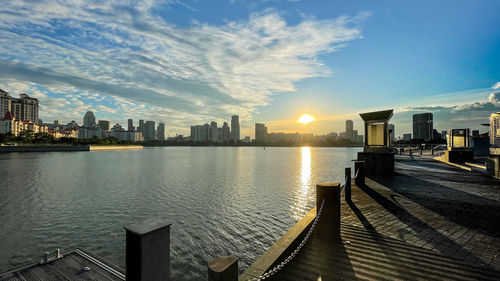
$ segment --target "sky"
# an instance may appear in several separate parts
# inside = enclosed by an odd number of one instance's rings
[[[97,118],[125,124],[128,118],[164,121],[168,135],[189,134],[189,126],[217,121],[220,126],[234,114],[240,115],[242,136],[254,136],[254,122],[266,123],[270,132],[297,132],[321,134],[345,131],[345,119],[354,119],[354,128],[363,131],[359,113],[394,108],[393,122],[396,128],[396,136],[411,132],[411,117],[413,113],[430,112],[434,113],[434,128],[439,131],[452,128],[488,129],[479,125],[488,122],[489,115],[500,110],[500,1],[443,0],[439,1],[306,1],[266,0],[254,1],[236,0],[216,1],[148,0],[144,1],[122,0],[24,1],[10,0],[0,4],[0,88],[17,97],[23,91],[39,99],[41,119],[46,123],[61,118],[65,123],[75,119],[80,124],[86,111],[92,110]],[[315,117],[316,121],[305,125],[295,122],[305,112]]]

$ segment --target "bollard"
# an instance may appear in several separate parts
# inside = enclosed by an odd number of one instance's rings
[[[328,182],[330,183],[316,184],[316,203],[317,213],[320,209],[324,199],[326,204],[323,207],[321,215],[318,222],[317,228],[315,231],[318,238],[329,240],[340,240],[340,199],[341,187],[339,182]]]
[[[346,179],[345,186],[345,199],[346,201],[350,201],[351,199],[351,168],[349,167],[347,168],[345,168],[345,175]]]
[[[412,149],[410,148],[409,152],[409,156],[412,156]]]
[[[355,184],[359,186],[365,184],[365,162],[363,161],[355,161],[355,168],[354,172],[356,177],[355,180]]]
[[[135,281],[167,281],[171,280],[170,275],[170,224],[161,219],[153,218],[147,220],[131,224],[124,227],[126,231],[126,280]]]
[[[434,155],[434,146],[431,146],[431,151],[433,157]]]
[[[423,146],[420,146],[420,155],[423,155]]]
[[[231,256],[223,256],[225,257],[220,257],[213,260],[208,263],[208,281],[238,281],[238,258]]]

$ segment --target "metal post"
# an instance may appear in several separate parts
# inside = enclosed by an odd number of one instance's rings
[[[409,155],[410,156],[412,156],[412,150],[410,146]]]
[[[321,215],[321,217],[318,222],[316,233],[320,239],[332,240],[336,240],[340,239],[340,199],[341,187],[339,182],[329,182],[329,183],[316,184],[316,204],[317,212],[319,212],[323,199],[325,201]]]
[[[359,186],[365,184],[365,162],[363,161],[355,161],[355,168],[354,172],[356,177],[355,180],[355,184]]]
[[[345,186],[345,199],[346,201],[350,201],[351,199],[351,169],[352,168],[348,167],[346,168],[345,169],[345,175],[346,179]]]
[[[213,260],[208,263],[208,281],[238,281],[238,258],[231,256],[223,256],[225,257],[220,257]]]

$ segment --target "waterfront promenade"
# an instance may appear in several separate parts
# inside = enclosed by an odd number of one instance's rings
[[[365,185],[357,186],[352,184],[352,200],[348,202],[341,198],[341,223],[342,243],[336,243],[314,234],[296,257],[270,280],[341,280],[364,279],[389,280],[500,280],[500,182],[479,172],[470,172],[424,157],[396,156],[396,174],[392,177],[374,177],[366,178]],[[248,270],[239,280],[245,280],[252,276],[252,270]]]

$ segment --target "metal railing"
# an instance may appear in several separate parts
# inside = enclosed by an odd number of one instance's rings
[[[320,217],[325,204],[325,199],[323,199],[319,210],[317,214],[311,227],[297,248],[284,260],[279,264],[272,269],[266,272],[260,276],[256,278],[252,279],[247,280],[249,281],[257,281],[264,280],[270,277],[279,271],[289,263],[299,252],[307,242],[315,228]]]

